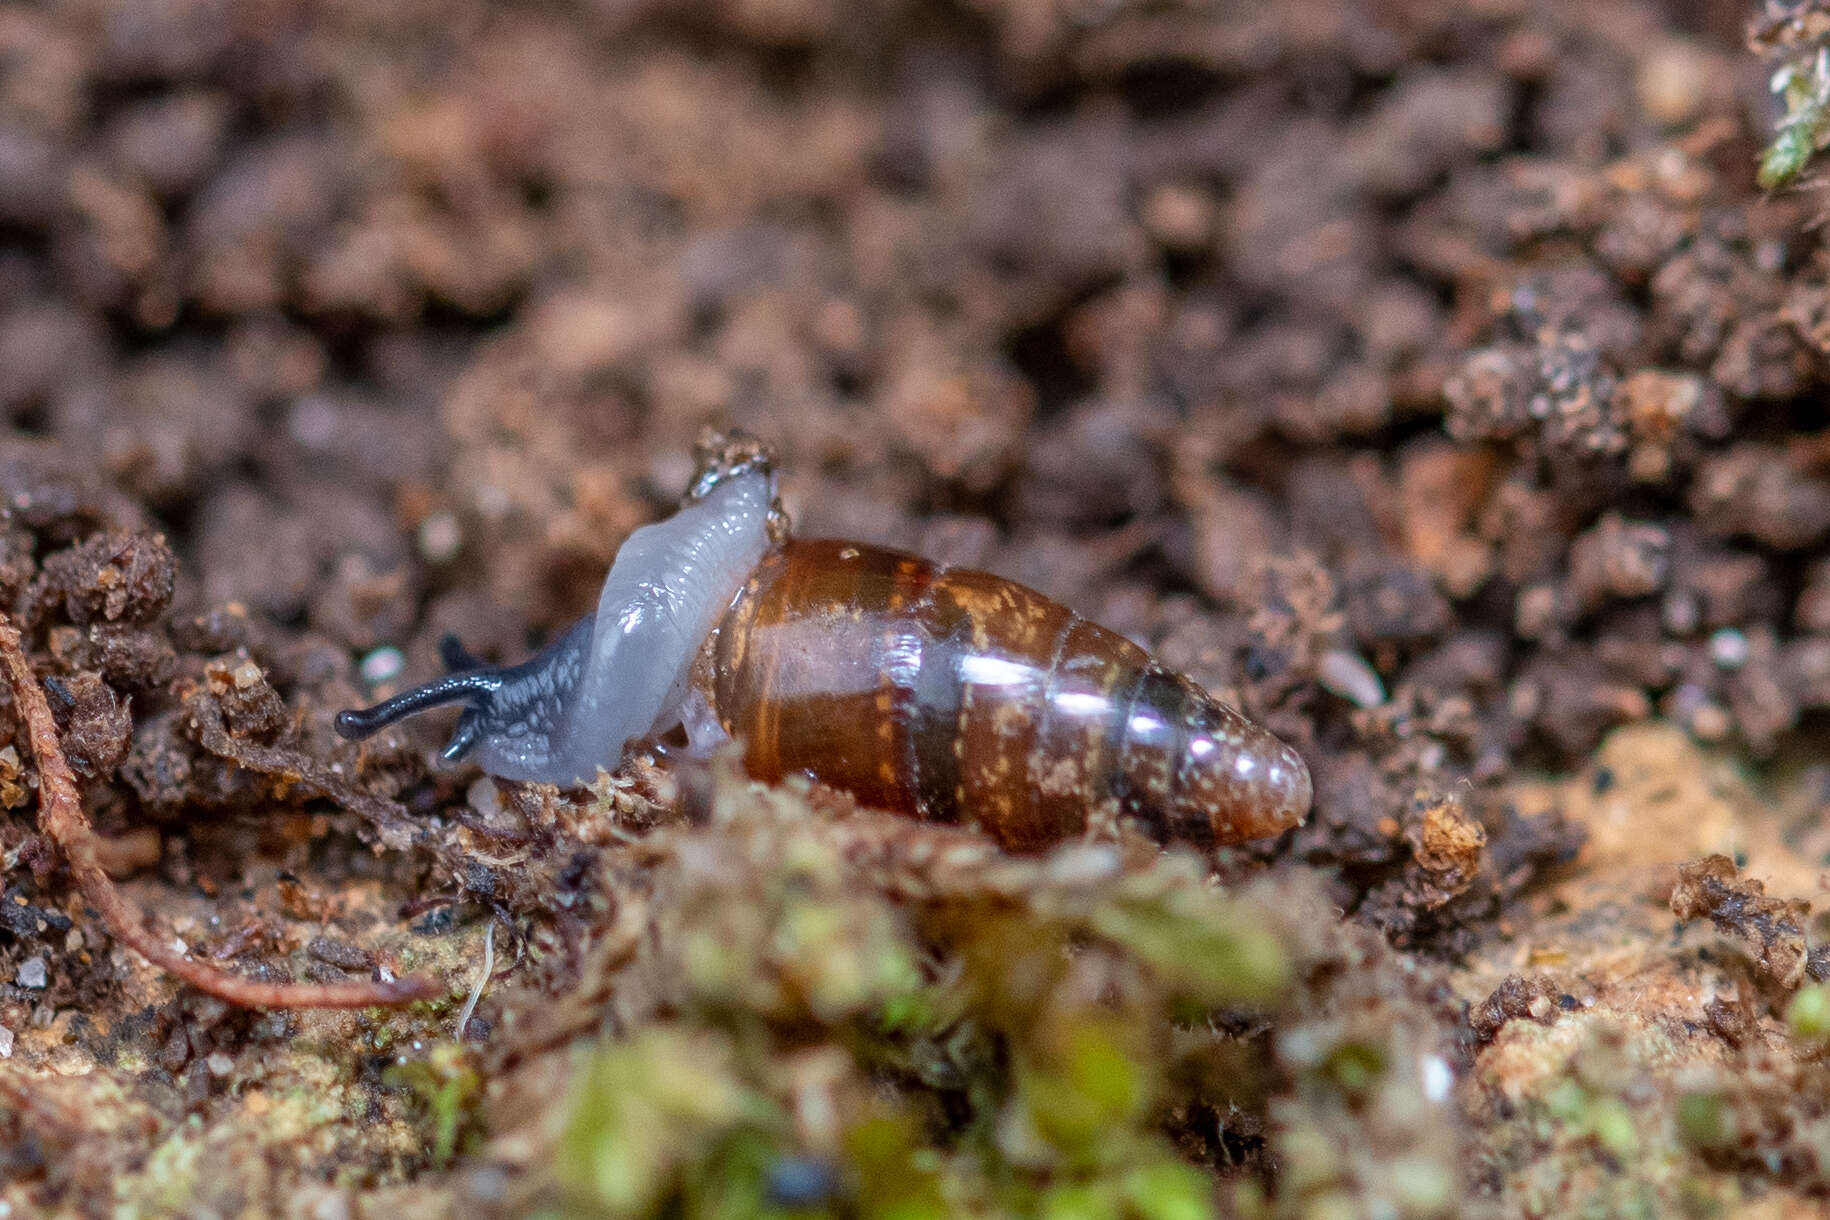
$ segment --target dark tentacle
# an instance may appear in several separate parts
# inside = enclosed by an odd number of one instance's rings
[[[473,706],[463,713],[450,740],[440,753],[445,762],[458,762],[483,736],[483,719],[480,709]]]
[[[474,670],[447,676],[404,692],[367,709],[350,709],[339,712],[335,720],[336,731],[346,739],[359,740],[420,711],[451,703],[466,702],[477,708],[499,687],[501,679],[497,672]]]
[[[487,668],[487,663],[470,652],[454,634],[444,634],[438,643],[438,651],[442,661],[449,670],[455,673]]]

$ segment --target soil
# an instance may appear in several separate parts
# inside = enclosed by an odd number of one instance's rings
[[[742,0],[511,4],[61,0],[0,11],[0,603],[24,634],[108,872],[174,951],[265,983],[435,979],[444,999],[359,1011],[245,1010],[181,984],[118,942],[38,816],[39,763],[12,697],[0,716],[0,1208],[7,1214],[579,1214],[1192,1216],[1821,1214],[1830,1198],[1830,951],[1821,950],[1830,831],[1830,260],[1821,180],[1763,193],[1754,172],[1780,112],[1769,78],[1830,34],[1817,4],[1338,1],[1244,4]],[[1308,823],[1276,840],[1202,852],[1122,838],[1009,857],[971,830],[886,819],[817,784],[757,790],[732,771],[635,754],[587,795],[505,784],[435,761],[449,721],[410,722],[357,746],[332,733],[331,716],[437,674],[447,633],[484,658],[516,661],[586,611],[622,538],[678,502],[703,428],[742,427],[774,446],[795,531],[906,548],[1016,579],[1131,637],[1300,749],[1316,780]]]

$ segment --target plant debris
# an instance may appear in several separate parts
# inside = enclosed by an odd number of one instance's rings
[[[226,1001],[251,1007],[355,1008],[427,998],[438,993],[439,985],[430,980],[410,977],[357,983],[274,983],[238,977],[190,957],[144,927],[104,869],[94,830],[83,811],[74,776],[59,742],[51,709],[23,652],[18,629],[0,613],[0,665],[24,723],[39,772],[38,818],[41,831],[58,849],[87,902],[100,913],[110,933],[150,961],[201,990]],[[21,969],[20,985],[43,988],[45,975],[43,959],[32,958]],[[33,969],[36,981],[26,981],[26,970]]]
[[[1782,900],[1768,897],[1761,881],[1741,877],[1733,860],[1718,853],[1680,868],[1678,882],[1671,893],[1671,910],[1681,919],[1708,918],[1717,929],[1744,942],[1756,953],[1755,964],[1761,975],[1783,989],[1795,989],[1804,979],[1812,961],[1804,932],[1811,906],[1801,899]]]

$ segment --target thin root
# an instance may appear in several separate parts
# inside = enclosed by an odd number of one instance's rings
[[[457,1020],[454,1040],[463,1043],[468,1024],[490,979],[494,963],[494,946],[495,920],[492,915],[485,932],[481,968]]]
[[[112,935],[148,960],[195,987],[232,1004],[256,1008],[357,1008],[401,1003],[436,996],[444,990],[432,980],[413,976],[385,982],[370,981],[329,984],[267,983],[241,977],[188,958],[146,927],[103,868],[98,838],[82,807],[73,776],[58,739],[53,715],[37,677],[23,651],[20,634],[5,614],[0,612],[0,665],[22,715],[39,772],[39,828],[62,853],[85,900],[98,911]]]

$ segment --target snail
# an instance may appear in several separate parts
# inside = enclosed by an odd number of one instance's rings
[[[772,455],[752,438],[733,433],[701,442],[697,472],[676,514],[634,530],[615,556],[595,609],[527,662],[485,667],[449,640],[442,650],[451,674],[367,708],[340,712],[335,728],[355,740],[431,707],[464,705],[444,759],[472,758],[496,778],[580,786],[618,765],[626,749],[684,729],[688,751],[703,755],[736,738],[749,775],[766,783],[804,772],[872,807],[935,821],[975,824],[1010,849],[1034,849],[1133,820],[1159,840],[1228,843],[1273,835],[1301,822],[1312,800],[1309,771],[1294,749],[1126,639],[1024,586],[988,573],[938,565],[914,555],[853,542],[791,539],[777,500]]]

